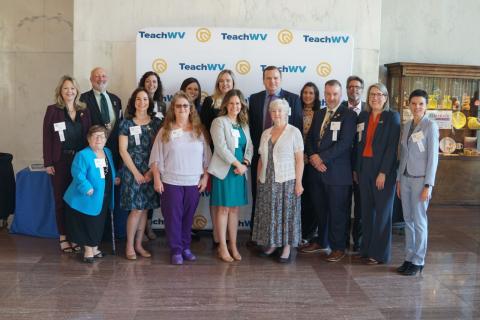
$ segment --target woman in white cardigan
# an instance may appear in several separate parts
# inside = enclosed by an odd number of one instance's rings
[[[246,179],[247,168],[251,161],[253,153],[253,147],[249,132],[247,106],[243,95],[240,90],[234,89],[227,92],[221,104],[219,116],[213,120],[210,132],[214,146],[214,153],[208,171],[212,176],[212,185],[210,201],[210,205],[219,207],[215,219],[215,223],[217,235],[219,241],[218,256],[222,261],[229,262],[242,260],[236,245],[239,207],[248,204],[248,191]],[[226,241],[227,225],[230,248],[227,247]]]
[[[259,149],[260,159],[258,163],[258,171],[257,198],[255,212],[255,223],[251,239],[266,248],[260,255],[265,256],[271,256],[279,248],[283,248],[279,257],[278,262],[285,263],[291,261],[291,247],[297,247],[301,238],[300,196],[303,192],[302,179],[304,166],[303,155],[304,148],[302,134],[298,129],[287,122],[290,107],[286,100],[275,100],[269,105],[269,110],[273,123],[272,127],[264,131],[261,137]]]

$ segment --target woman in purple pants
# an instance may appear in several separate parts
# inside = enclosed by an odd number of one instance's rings
[[[161,194],[161,208],[165,223],[166,234],[171,253],[171,263],[175,265],[183,264],[183,260],[192,261],[196,260],[195,255],[190,251],[191,233],[193,217],[199,202],[200,193],[204,191],[207,185],[208,179],[207,169],[210,161],[211,155],[210,147],[205,137],[204,131],[194,105],[183,91],[179,91],[174,96],[167,112],[165,121],[155,140],[151,153],[149,164],[153,173],[155,190]]]

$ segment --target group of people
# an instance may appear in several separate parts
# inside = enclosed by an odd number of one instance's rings
[[[252,189],[251,234],[247,246],[256,246],[263,257],[275,257],[279,263],[291,262],[293,248],[304,254],[324,252],[328,262],[341,261],[352,244],[358,260],[369,265],[389,262],[391,258],[392,217],[395,189],[402,202],[405,222],[405,262],[396,270],[403,275],[415,275],[423,269],[427,243],[427,210],[438,162],[438,126],[425,115],[428,96],[424,90],[414,90],[408,99],[414,120],[406,122],[401,131],[399,114],[390,109],[388,91],[382,83],[373,84],[367,89],[366,102],[361,102],[365,83],[360,77],[352,76],[346,80],[348,100],[342,101],[342,84],[336,80],[326,81],[324,89],[325,108],[321,107],[319,88],[312,82],[306,82],[298,96],[281,88],[282,74],[276,66],[268,66],[262,71],[265,90],[251,95],[248,102],[235,84],[235,74],[229,69],[218,74],[213,94],[202,101],[200,83],[194,78],[185,79],[167,107],[164,101],[162,82],[157,74],[151,71],[144,74],[129,100],[123,117],[120,98],[106,91],[108,76],[102,67],[91,71],[92,90],[80,95],[78,85],[71,76],[62,77],[56,90],[56,103],[47,108],[43,127],[45,168],[52,177],[61,250],[65,252],[84,250],[83,261],[90,263],[105,255],[98,249],[108,211],[113,208],[115,184],[120,186],[120,207],[129,211],[125,255],[128,260],[152,257],[142,244],[152,210],[160,206],[164,219],[171,264],[177,265],[197,259],[190,249],[192,221],[202,192],[208,188],[211,192],[210,207],[213,229],[213,240],[219,259],[226,262],[242,260],[237,245],[238,212],[240,207],[248,204],[248,176]]]

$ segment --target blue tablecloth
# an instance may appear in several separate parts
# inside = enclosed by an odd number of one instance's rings
[[[50,178],[44,171],[30,171],[27,167],[16,174],[16,203],[14,219],[10,229],[10,233],[22,234],[41,237],[54,238],[59,238],[57,230],[54,207],[55,209],[53,193]]]
[[[56,225],[55,206],[52,187],[50,178],[44,171],[30,171],[27,167],[16,174],[16,204],[14,220],[10,229],[10,233],[29,235],[33,236],[51,238],[58,238],[59,236]],[[126,221],[128,216],[128,212],[120,209],[119,204],[119,187],[115,187],[115,208],[114,212],[115,232],[116,238],[124,238],[126,235]],[[105,237],[109,239],[111,233],[110,224],[110,218],[108,217],[105,233]]]

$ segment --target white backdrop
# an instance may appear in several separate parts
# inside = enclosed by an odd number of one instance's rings
[[[352,72],[354,43],[351,35],[340,32],[323,32],[307,30],[273,29],[264,29],[185,27],[152,28],[139,29],[136,40],[136,71],[137,81],[145,71],[153,70],[158,73],[164,86],[165,100],[167,104],[185,78],[194,77],[198,79],[202,87],[202,95],[206,96],[212,93],[217,75],[221,70],[230,69],[236,74],[236,87],[242,91],[246,97],[255,92],[263,90],[262,71],[267,65],[276,65],[282,72],[282,88],[298,94],[305,82],[312,81],[321,89],[328,79],[338,79],[343,83]],[[198,229],[211,228],[209,216],[209,193],[203,193],[194,222],[194,228]],[[241,209],[239,228],[249,228],[251,207],[247,206]],[[153,222],[156,227],[163,228],[163,221],[159,210],[155,213]]]

